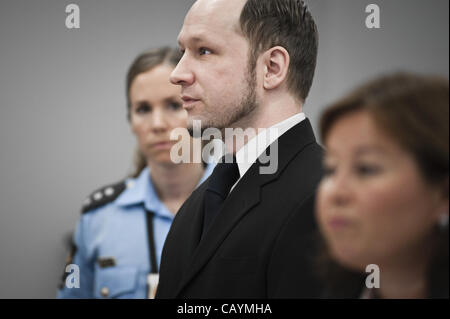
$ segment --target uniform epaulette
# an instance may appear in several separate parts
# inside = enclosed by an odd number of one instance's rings
[[[103,187],[97,190],[87,197],[83,204],[81,212],[83,214],[107,204],[113,201],[126,189],[126,185],[125,181],[121,181],[121,182]]]

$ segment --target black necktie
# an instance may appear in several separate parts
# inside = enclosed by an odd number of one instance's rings
[[[222,158],[221,160],[216,166],[211,176],[205,195],[205,210],[202,237],[206,232],[208,228],[218,213],[221,208],[223,203],[228,195],[231,188],[236,182],[240,176],[235,157],[233,155],[232,163],[226,163],[225,159],[230,160],[232,156],[228,155]]]

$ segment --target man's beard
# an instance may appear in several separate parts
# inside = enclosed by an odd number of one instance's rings
[[[255,109],[257,109],[258,105],[256,97],[256,79],[255,68],[249,65],[246,76],[246,88],[242,97],[241,101],[235,107],[231,107],[227,108],[227,112],[224,114],[217,114],[217,120],[213,120],[208,123],[201,123],[201,135],[207,128],[215,128],[221,131],[223,137],[225,128],[230,128],[234,127],[234,124],[242,120],[251,116]],[[191,137],[195,136],[194,135],[194,129],[192,125],[189,125],[188,130]]]

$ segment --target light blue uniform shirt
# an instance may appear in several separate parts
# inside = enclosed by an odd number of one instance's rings
[[[68,288],[66,284],[58,293],[58,298],[146,298],[147,292],[147,276],[150,271],[150,262],[145,209],[154,213],[153,222],[157,264],[159,265],[164,242],[172,223],[174,216],[159,199],[150,178],[150,171],[146,167],[136,179],[127,179],[125,190],[113,201],[83,214],[77,225],[74,237],[74,243],[77,249],[69,263],[79,266],[79,288]],[[206,168],[200,184],[211,174],[214,168],[214,164],[209,164]],[[110,263],[103,263],[98,261],[106,260]]]

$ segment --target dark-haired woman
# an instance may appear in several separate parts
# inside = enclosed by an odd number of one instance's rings
[[[328,288],[324,297],[363,298],[449,298],[449,230],[448,226],[449,204],[449,91],[448,80],[404,73],[379,78],[361,87],[326,110],[321,119],[322,138],[326,147],[325,176],[320,184],[317,201],[317,216],[325,242],[325,250],[321,266]]]

